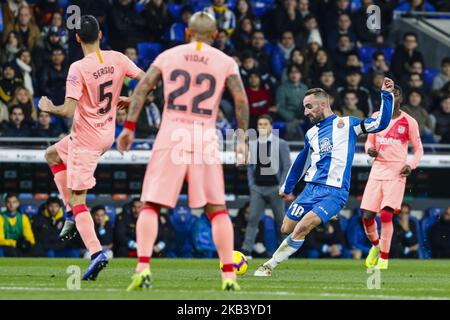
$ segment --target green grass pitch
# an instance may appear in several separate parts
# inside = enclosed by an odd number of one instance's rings
[[[276,269],[272,278],[256,278],[251,276],[262,260],[250,260],[248,272],[239,278],[242,291],[233,293],[220,291],[220,277],[217,259],[154,259],[152,265],[154,282],[152,290],[140,292],[125,292],[135,265],[135,259],[113,259],[95,282],[81,282],[81,290],[67,290],[67,268],[71,265],[80,266],[82,274],[88,264],[88,260],[74,259],[25,259],[1,258],[0,263],[0,299],[172,299],[340,299],[450,299],[450,260],[390,260],[390,269],[381,272],[380,289],[368,290],[367,285],[368,277],[372,275],[367,273],[362,261],[346,260],[321,260],[291,259]]]

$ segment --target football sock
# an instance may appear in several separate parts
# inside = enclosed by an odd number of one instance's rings
[[[63,163],[56,165],[49,166],[54,176],[54,180],[58,190],[60,194],[67,211],[71,211],[69,204],[70,195],[67,186],[67,176],[66,165]]]
[[[373,246],[378,246],[379,244],[379,238],[377,228],[377,223],[375,218],[371,219],[372,220],[367,220],[363,218],[362,219],[362,220],[365,232],[369,240],[372,242]]]
[[[270,260],[264,264],[269,266],[273,269],[277,267],[278,265],[286,260],[293,254],[300,249],[304,242],[304,238],[303,240],[296,240],[292,239],[292,235],[289,235],[281,244],[277,250],[275,252]]]
[[[211,214],[207,217],[210,219],[212,227],[212,233],[213,241],[216,247],[220,261],[222,262],[224,266],[222,270],[222,278],[227,278],[236,279],[236,275],[233,268],[228,267],[231,265],[232,266],[234,262],[233,257],[234,237],[234,233],[232,224],[230,218],[226,209],[224,209]]]
[[[144,205],[141,210],[137,221],[136,230],[137,249],[138,263],[135,271],[139,273],[146,269],[150,267],[150,259],[152,255],[154,244],[156,240],[158,232],[158,220],[159,210],[154,207],[149,205]]]
[[[75,221],[77,229],[80,235],[82,240],[89,252],[89,255],[92,256],[96,253],[103,250],[102,249],[101,245],[96,235],[95,230],[94,223],[90,213],[86,205],[84,204],[74,206],[73,210],[73,214]]]
[[[380,214],[381,225],[380,252],[380,258],[384,259],[388,259],[389,258],[389,254],[392,236],[393,234],[393,213],[389,211],[385,210],[382,210]]]

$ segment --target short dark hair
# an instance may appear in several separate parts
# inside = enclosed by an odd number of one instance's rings
[[[378,56],[382,55],[385,59],[385,55],[383,51],[379,50],[378,50],[374,52],[372,56],[372,60],[376,60],[378,57]]]
[[[447,57],[443,58],[441,62],[441,66],[443,66],[447,64],[450,64],[450,57]]]
[[[82,42],[90,44],[95,42],[98,38],[98,34],[100,30],[99,24],[97,20],[94,16],[90,15],[83,15],[80,20],[80,28],[76,31]]]
[[[411,79],[411,77],[416,75],[419,76],[420,80],[424,81],[423,80],[423,76],[419,73],[413,72],[414,73],[410,73],[408,79]]]
[[[413,36],[417,41],[417,35],[413,32],[406,32],[403,37],[403,41],[404,39],[405,41],[408,36]]]
[[[348,94],[354,94],[358,99],[358,96],[357,91],[356,91],[352,89],[347,89],[349,90],[345,90],[344,93],[344,97]]]
[[[411,209],[411,208],[410,204],[406,203],[407,202],[402,202],[401,207],[405,207],[403,206],[407,207],[410,211]]]
[[[289,64],[287,67],[287,74],[289,75],[293,70],[294,69],[298,70],[302,75],[303,75],[302,71],[299,66],[298,66],[294,64]]]
[[[270,123],[271,125],[273,122],[273,118],[268,114],[263,114],[259,116],[258,115],[257,122],[262,119],[268,120]]]
[[[359,67],[347,67],[345,73],[346,76],[357,74],[361,75],[362,73]]]
[[[20,105],[14,105],[12,106],[11,106],[9,111],[9,115],[13,115],[12,114],[15,109],[19,109],[23,112],[21,113],[25,113],[24,108]]]
[[[398,96],[403,97],[403,92],[402,88],[398,85],[394,85],[394,91],[397,91],[398,92]]]
[[[325,98],[329,98],[329,96],[327,92],[324,89],[320,88],[313,88],[306,91],[304,97],[311,95],[318,96]]]
[[[4,196],[4,201],[6,202],[8,199],[13,198],[13,197],[18,199],[18,198],[17,194],[13,193],[6,193]]]
[[[98,211],[101,210],[105,211],[106,214],[106,210],[105,207],[101,205],[96,205],[98,206],[94,206],[91,210],[91,213],[94,214]]]
[[[59,198],[55,197],[49,197],[46,202],[46,204],[47,208],[50,204],[55,203],[59,205],[60,206],[62,206],[61,201]]]
[[[424,95],[422,91],[418,89],[414,88],[413,88],[409,90],[408,95],[408,100],[409,98],[412,93],[416,93],[420,95],[422,100],[424,99]]]

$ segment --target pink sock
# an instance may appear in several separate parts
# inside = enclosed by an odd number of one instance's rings
[[[362,220],[365,232],[368,238],[372,243],[374,246],[378,246],[379,242],[379,238],[377,228],[377,224],[375,218],[370,220],[365,220],[363,217]]]
[[[73,207],[73,214],[75,221],[77,229],[80,235],[82,240],[89,252],[91,256],[96,253],[102,250],[101,245],[96,235],[95,230],[94,223],[90,213],[86,205],[85,204],[81,205],[77,205]]]
[[[146,205],[142,207],[139,215],[136,227],[137,248],[138,264],[135,271],[139,273],[145,269],[150,267],[150,259],[152,255],[154,244],[156,240],[158,231],[158,219],[159,209],[149,205]]]
[[[63,163],[60,164],[51,166],[50,168],[54,176],[54,179],[55,183],[65,205],[67,210],[70,211],[71,209],[69,205],[69,201],[70,197],[69,191],[67,187],[67,176],[66,165]]]
[[[236,275],[232,267],[234,263],[233,257],[234,237],[233,227],[229,216],[227,210],[223,210],[215,212],[208,216],[211,221],[212,227],[212,232],[213,240],[217,250],[220,260],[224,266],[222,270],[222,277],[235,279]]]
[[[392,212],[386,210],[382,210],[380,214],[381,226],[381,233],[380,246],[381,250],[380,253],[380,257],[383,259],[387,259],[389,258],[389,254],[392,236],[393,234],[393,213],[390,213]]]

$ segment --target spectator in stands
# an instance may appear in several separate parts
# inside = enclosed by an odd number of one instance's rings
[[[158,234],[153,250],[154,256],[161,257],[167,257],[170,253],[170,251],[173,247],[173,243],[176,237],[175,230],[171,222],[169,215],[166,213],[160,213],[159,218],[158,216],[159,221]]]
[[[240,70],[240,74],[244,85],[246,88],[249,84],[249,79],[250,73],[255,72],[259,73],[260,71],[258,68],[257,62],[251,51],[247,50],[248,51],[244,51],[241,55],[241,59],[242,63]]]
[[[353,46],[357,45],[356,44],[356,37],[351,28],[352,24],[350,17],[350,15],[346,13],[342,13],[338,18],[337,28],[329,33],[327,37],[327,46],[328,50],[332,51],[336,49],[338,45],[339,36],[344,35],[348,35]]]
[[[33,53],[33,61],[35,65],[37,70],[41,71],[42,70],[51,63],[52,53],[54,49],[61,49],[65,53],[63,48],[60,34],[55,30],[50,30],[46,38],[43,38],[43,41],[38,44],[35,49]]]
[[[254,24],[256,30],[260,30],[261,28],[261,22],[259,18],[255,15],[254,16],[253,10],[251,4],[249,0],[237,0],[234,12],[236,19],[238,23],[245,18],[249,18]]]
[[[441,69],[439,74],[434,77],[432,85],[432,90],[436,92],[437,91],[441,90],[445,84],[446,83],[450,81],[450,57],[446,57],[442,60],[441,65]]]
[[[317,16],[321,18],[320,23],[323,28],[325,33],[328,34],[337,29],[338,25],[339,17],[343,14],[351,15],[351,11],[350,0],[337,0],[335,1],[324,1],[320,4],[322,4],[322,10],[323,14]]]
[[[401,206],[401,210],[400,212],[394,221],[394,232],[392,240],[390,253],[390,257],[395,258],[410,258],[415,259],[419,258],[419,246],[418,233],[421,230],[417,230],[415,223],[410,216],[410,212],[411,208],[409,204],[403,203]]]
[[[304,135],[303,132],[299,126],[304,118],[303,113],[303,98],[308,88],[302,81],[302,74],[299,68],[294,65],[288,66],[289,81],[280,85],[277,89],[276,98],[277,116],[283,121],[288,123],[286,128],[287,140],[292,140],[304,139]]]
[[[266,53],[264,49],[266,45],[266,39],[264,33],[261,31],[257,30],[253,32],[249,48],[252,52],[254,57],[258,61],[261,72],[266,73],[270,73],[271,69],[271,59],[268,53]]]
[[[161,121],[161,113],[155,101],[155,92],[150,92],[147,97],[143,108],[139,116],[137,123],[136,134],[136,138],[146,139],[148,138],[155,137],[159,129]]]
[[[53,13],[50,23],[45,25],[42,29],[41,36],[43,39],[48,38],[48,36],[51,32],[55,32],[59,34],[60,40],[60,45],[66,50],[68,50],[68,45],[69,35],[67,30],[65,27],[63,19],[62,13],[58,11]]]
[[[416,34],[412,32],[406,32],[403,37],[403,44],[396,47],[393,55],[391,61],[391,69],[394,75],[397,80],[401,80],[405,75],[411,72],[411,66],[413,61],[419,61],[424,62],[423,56],[421,52],[417,50],[418,43]]]
[[[242,247],[243,254],[251,257],[258,229],[258,225],[265,211],[266,206],[269,206],[272,210],[277,227],[279,231],[284,219],[285,204],[278,194],[278,190],[283,183],[288,173],[291,163],[289,156],[290,152],[288,143],[272,132],[273,119],[268,115],[260,115],[257,121],[257,129],[258,137],[250,138],[249,145],[250,160],[247,169],[247,175],[250,194],[250,213]],[[280,232],[278,242],[281,243],[283,238]]]
[[[431,118],[429,114],[423,105],[423,93],[419,90],[415,89],[411,89],[408,94],[407,99],[407,105],[403,106],[403,110],[414,118],[418,122],[421,138],[423,143],[436,143],[433,132],[433,126]]]
[[[448,144],[450,143],[450,94],[448,96],[442,99],[440,103],[440,109],[436,110],[433,114],[435,118],[436,122],[436,134],[440,136],[441,138],[440,142]]]
[[[370,92],[370,96],[373,103],[373,112],[379,111],[379,109],[381,105],[381,89],[385,75],[384,73],[379,71],[376,71],[371,73],[372,76],[371,81],[368,87]]]
[[[32,129],[32,136],[42,138],[54,138],[58,137],[61,138],[67,135],[62,131],[61,127],[57,126],[51,122],[51,117],[49,113],[39,110],[38,113],[38,121]]]
[[[347,238],[348,244],[351,250],[351,255],[353,259],[361,259],[362,257],[367,255],[372,245],[365,234],[364,229],[362,222],[361,216],[360,214],[356,214],[351,217],[348,223],[347,230]],[[380,223],[377,224],[380,225]]]
[[[397,11],[409,12],[412,11],[421,11],[432,12],[436,11],[433,5],[428,2],[429,1],[423,0],[406,0],[402,2],[394,9]]]
[[[34,12],[36,23],[41,27],[49,24],[53,21],[52,19],[54,18],[55,14],[59,14],[61,17],[61,15],[63,11],[58,2],[59,1],[51,0],[40,0],[34,7]]]
[[[13,62],[17,54],[21,49],[23,46],[21,42],[21,39],[16,31],[11,31],[6,37],[6,41],[0,45],[1,50],[0,51],[0,64],[3,65],[8,62]]]
[[[332,53],[333,61],[336,66],[337,71],[338,70],[344,70],[345,68],[348,54],[354,50],[354,47],[348,34],[341,34],[343,35],[339,35],[338,40],[337,46]],[[345,78],[341,76],[342,80]]]
[[[216,128],[218,131],[219,129],[221,133],[223,138],[225,139],[227,130],[232,129],[232,127],[228,120],[227,119],[222,109],[223,108],[219,108],[216,120]]]
[[[409,74],[407,78],[407,82],[406,86],[407,90],[411,90],[413,89],[417,90],[421,92],[423,97],[423,104],[424,106],[427,110],[431,110],[432,106],[432,102],[431,98],[427,95],[428,90],[426,89],[422,74],[414,72]]]
[[[234,31],[231,37],[231,40],[236,50],[241,51],[245,49],[250,45],[251,39],[252,34],[255,29],[254,25],[251,19],[249,18],[244,18],[238,22],[237,27]]]
[[[135,3],[131,0],[114,0],[111,5],[108,6],[107,18],[108,32],[108,42],[112,49],[122,52],[129,46],[134,46],[139,42],[144,40],[146,34],[149,38],[148,41],[158,41],[163,34],[161,28],[164,21],[164,16],[154,11],[153,6],[153,2],[158,2],[154,0],[148,3],[145,10],[139,14],[136,10]]]
[[[363,66],[363,64],[359,58],[359,56],[357,52],[353,50],[354,51],[351,51],[347,54],[345,66],[347,68],[351,67],[360,68],[360,70]]]
[[[15,63],[17,67],[17,70],[20,70],[23,80],[24,86],[29,92],[32,98],[34,95],[35,89],[34,91],[35,76],[32,63],[30,50],[24,49],[19,51],[15,60]]]
[[[365,117],[364,113],[360,110],[358,108],[358,96],[356,91],[351,89],[345,91],[343,100],[344,104],[341,108],[341,112],[337,111],[336,113],[341,116],[343,117],[350,116],[357,117],[361,119]]]
[[[1,7],[0,14],[2,11],[3,15],[3,23],[5,27],[9,25],[13,25],[15,21],[19,11],[20,7],[28,5],[27,1],[23,0],[10,0],[6,1],[1,1],[2,5]]]
[[[227,30],[228,34],[232,34],[236,26],[236,18],[234,13],[229,9],[225,3],[225,0],[211,0],[212,4],[204,10],[215,17],[219,28]]]
[[[12,99],[9,104],[9,108],[16,106],[20,106],[24,113],[25,121],[30,124],[37,120],[37,112],[32,95],[25,87],[19,86],[15,91]]]
[[[273,20],[271,24],[272,28],[272,36],[275,38],[287,31],[289,31],[293,34],[298,34],[302,30],[303,26],[303,19],[301,14],[297,9],[297,0],[283,0],[281,4],[278,5],[273,13]]]
[[[272,62],[271,60],[272,70],[273,74],[279,79],[281,78],[283,69],[287,61],[289,60],[291,52],[295,49],[294,34],[290,31],[286,31],[282,33],[280,40],[274,48],[272,54]]]
[[[123,129],[123,126],[127,116],[127,110],[125,109],[117,109],[116,116],[115,136],[115,140],[118,137]]]
[[[450,208],[449,206],[441,216],[439,220],[435,225],[431,226],[428,236],[431,246],[432,257],[435,258],[446,259],[450,258]]]
[[[321,70],[321,72],[319,76],[319,81],[313,86],[317,86],[323,88],[327,93],[335,98],[338,97],[337,89],[336,85],[336,81],[333,70],[330,68],[326,68]]]
[[[320,75],[323,70],[328,70],[333,68],[331,61],[327,52],[323,49],[319,49],[316,54],[315,58],[312,64],[309,69],[309,80],[313,83],[317,83],[319,79]]]
[[[193,241],[194,249],[195,249],[194,256],[202,258],[212,258],[216,252],[216,248],[213,241],[212,236],[211,222],[208,218],[203,212],[199,218],[195,220],[192,232]]]
[[[230,56],[232,56],[236,54],[236,50],[235,50],[233,45],[227,32],[225,29],[219,29],[218,32],[217,36],[214,42],[214,46],[226,54]]]
[[[119,257],[135,257],[137,245],[136,240],[136,225],[138,216],[143,204],[138,198],[134,198],[132,201],[124,206],[122,213],[117,215],[114,228],[114,256]]]
[[[22,256],[26,256],[31,254],[32,247],[36,244],[35,239],[29,218],[19,210],[20,202],[16,195],[10,193],[5,196],[5,202],[6,210],[0,214],[0,249],[3,249],[3,255],[9,257]]]
[[[312,64],[315,58],[317,52],[321,47],[322,46],[318,43],[313,41],[309,43],[307,49],[303,52],[305,52],[305,57],[306,65],[309,66]]]
[[[9,122],[3,122],[3,135],[7,137],[31,137],[31,129],[29,125],[25,120],[24,110],[21,106],[17,105],[9,108]]]
[[[185,42],[185,29],[187,28],[189,20],[193,13],[193,9],[191,5],[186,5],[181,8],[180,15],[180,21],[174,22],[171,26],[168,32],[168,40],[171,45],[176,45],[181,44]]]
[[[372,56],[371,63],[370,67],[366,74],[364,78],[364,84],[365,82],[367,87],[370,87],[373,81],[375,73],[382,74],[387,77],[392,78],[393,78],[393,76],[390,71],[390,69],[387,63],[386,62],[386,58],[382,50],[376,50]],[[376,107],[375,101],[373,101],[374,103],[374,107]]]
[[[21,39],[21,41],[28,50],[32,51],[36,45],[39,39],[40,35],[40,30],[32,19],[32,10],[30,6],[26,5],[21,5],[18,10],[18,14],[17,21],[13,24],[5,25],[4,35],[8,35],[10,31],[16,31]]]
[[[362,76],[359,68],[351,67],[346,70],[346,77],[345,81],[346,81],[345,85],[338,88],[338,93],[340,94],[340,98],[343,99],[345,92],[349,90],[353,90],[357,93],[358,101],[358,109],[362,111],[365,117],[371,115],[373,111],[373,106],[372,102],[370,98],[370,93],[368,89],[361,85]]]
[[[307,254],[308,258],[350,258],[351,254],[350,250],[346,248],[346,242],[344,233],[343,233],[338,220],[331,220],[325,225],[322,224],[313,230],[309,236],[306,239]]]
[[[61,105],[64,103],[66,82],[67,75],[68,71],[68,67],[65,63],[65,55],[63,50],[61,47],[52,49],[51,61],[50,65],[45,66],[41,72],[39,84],[40,90],[41,95],[46,96],[56,105]]]
[[[277,112],[277,108],[274,106],[272,96],[269,90],[265,89],[262,85],[260,75],[256,72],[251,72],[249,78],[249,85],[245,88],[248,98],[250,115],[249,128],[256,129],[257,119],[260,115]]]
[[[287,70],[289,65],[295,65],[301,70],[302,74],[307,75],[309,71],[308,67],[309,67],[306,63],[304,54],[302,50],[298,48],[294,48],[291,53],[289,60],[285,66],[283,72],[281,81],[284,83],[284,82],[288,81],[288,75]]]
[[[250,213],[250,203],[246,202],[243,207],[239,209],[237,216],[232,219],[234,234],[234,246],[235,250],[242,251],[242,244],[244,243],[245,235],[249,219]],[[258,223],[254,246],[253,247],[253,256],[264,256],[266,249],[264,243],[264,223],[262,218]]]
[[[61,202],[57,197],[49,197],[43,205],[41,206],[37,215],[33,216],[31,221],[36,240],[36,245],[34,251],[36,256],[55,257],[79,257],[78,250],[74,249],[74,244],[69,242],[62,242],[57,240],[64,224],[64,214]]]
[[[2,76],[0,78],[0,102],[7,106],[12,99],[15,91],[19,86],[23,85],[23,81],[20,76],[13,63],[11,62],[9,63],[5,63],[3,66]]]
[[[322,47],[323,43],[322,38],[316,18],[310,14],[304,18],[304,30],[295,36],[295,42],[296,46],[304,50],[310,42],[316,42]]]
[[[110,260],[113,256],[113,244],[114,236],[113,227],[106,213],[105,207],[101,206],[96,206],[91,209],[91,214],[93,218],[94,222],[95,230],[97,237],[102,247],[103,251],[108,257]]]

